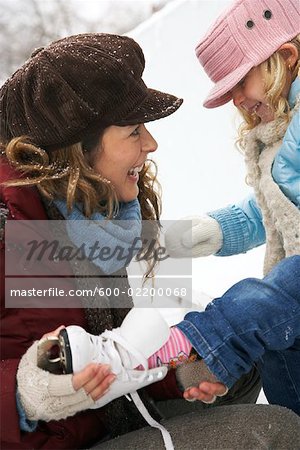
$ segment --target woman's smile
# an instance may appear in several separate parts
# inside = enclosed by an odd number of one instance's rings
[[[111,182],[115,189],[119,200],[124,202],[128,202],[137,198],[139,191],[138,184],[139,178],[139,174],[142,170],[149,153],[157,150],[157,143],[143,124],[127,126],[111,126],[106,129],[102,138],[101,144],[92,158],[91,164],[95,171],[100,174]]]
[[[139,179],[139,174],[143,168],[144,164],[144,163],[138,166],[133,167],[128,171],[128,175],[129,180],[135,183],[137,183]]]

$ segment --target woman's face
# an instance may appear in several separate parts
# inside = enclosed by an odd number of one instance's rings
[[[95,171],[105,178],[111,181],[116,190],[119,201],[128,202],[134,200],[137,196],[139,191],[138,187],[139,173],[142,169],[149,152],[154,152],[157,148],[157,143],[143,124],[128,126],[121,127],[119,126],[111,126],[105,129],[101,140],[101,144],[97,150],[91,156],[91,165]]]

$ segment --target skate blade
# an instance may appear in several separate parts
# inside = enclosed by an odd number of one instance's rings
[[[60,354],[59,352],[61,368],[62,368],[64,374],[69,374],[73,373],[72,357],[71,348],[69,341],[68,334],[66,329],[62,329],[59,334],[59,344]]]
[[[50,336],[40,340],[38,344],[37,355],[37,363],[38,367],[49,372],[56,374],[61,373],[68,374],[73,373],[72,358],[70,346],[67,332],[64,328],[60,333],[58,337]],[[53,358],[53,353],[52,348],[57,345],[58,349],[57,356]]]
[[[52,357],[51,350],[54,346],[60,347],[60,342],[58,337],[53,336],[49,336],[49,337],[41,339],[38,344],[37,353],[37,366],[42,369],[52,373],[57,373],[61,372],[62,367],[61,366],[61,360],[60,356],[56,357]]]

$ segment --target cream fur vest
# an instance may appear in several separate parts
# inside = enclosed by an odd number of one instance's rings
[[[264,274],[267,274],[279,261],[285,257],[300,254],[300,211],[284,194],[279,187],[274,181],[272,175],[272,165],[276,154],[281,146],[282,140],[288,125],[285,121],[279,119],[268,123],[259,125],[249,132],[246,138],[245,156],[245,160],[247,172],[247,181],[254,189],[257,201],[262,213],[263,221],[266,232],[266,250],[264,264]],[[300,107],[300,100],[299,99],[293,113]]]

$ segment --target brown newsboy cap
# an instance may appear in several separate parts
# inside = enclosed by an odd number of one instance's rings
[[[57,149],[80,141],[90,133],[110,125],[128,125],[147,122],[168,116],[179,108],[183,100],[169,94],[147,88],[141,77],[145,66],[145,60],[141,47],[132,39],[125,36],[92,33],[71,36],[56,41],[34,52],[29,60],[9,78],[0,90],[0,137],[2,141],[7,142],[14,137],[25,135],[29,136],[35,144],[47,150]]]

